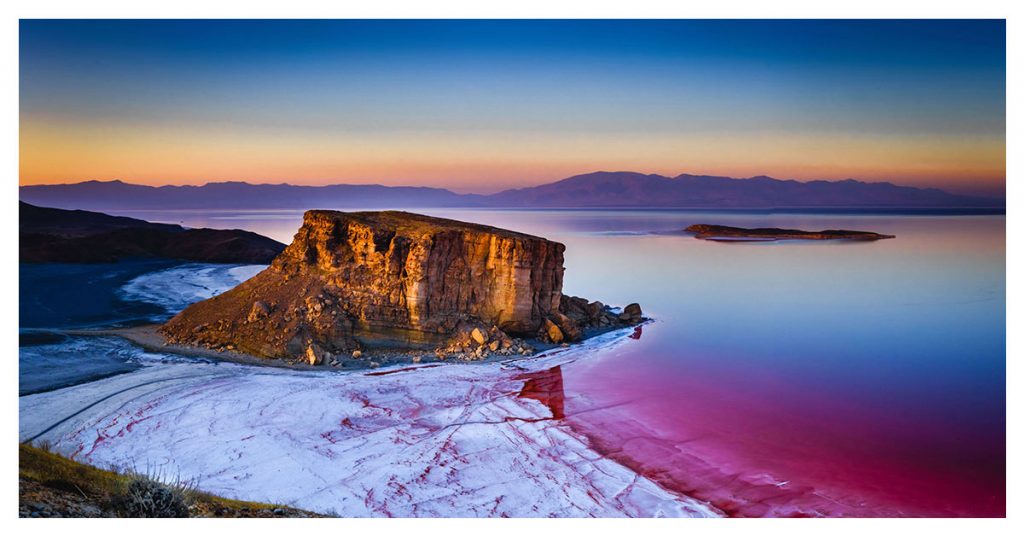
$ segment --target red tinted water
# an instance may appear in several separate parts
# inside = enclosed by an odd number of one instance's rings
[[[773,395],[782,391],[769,378],[745,382],[674,372],[653,360],[645,360],[626,349],[606,358],[575,363],[564,367],[567,423],[588,437],[597,450],[670,489],[708,502],[730,516],[951,516],[1000,517],[1005,515],[1004,449],[989,438],[958,435],[955,422],[936,427],[923,424],[909,429],[883,413],[833,405],[827,393],[810,393],[798,399]]]
[[[563,419],[565,414],[564,410],[565,400],[561,366],[556,366],[549,369],[517,376],[515,379],[527,380],[519,393],[519,397],[537,400],[548,407],[554,419]]]

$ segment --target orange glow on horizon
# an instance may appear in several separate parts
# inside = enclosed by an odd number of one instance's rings
[[[672,176],[684,173],[745,177],[760,175],[799,180],[851,178],[1001,196],[1005,186],[1005,142],[1003,137],[890,137],[800,133],[656,136],[631,133],[620,135],[485,133],[475,136],[415,134],[336,134],[182,128],[159,128],[115,125],[69,124],[21,119],[20,185],[119,179],[131,183],[154,185],[239,181],[258,183],[327,184],[348,183],[443,187],[462,193],[489,193],[509,188],[531,186],[597,170],[655,173]]]

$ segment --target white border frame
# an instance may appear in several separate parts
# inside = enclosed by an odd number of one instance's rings
[[[287,2],[186,0],[146,4],[128,0],[9,1],[2,24],[3,62],[3,154],[7,171],[17,178],[19,151],[18,20],[24,18],[1007,18],[1007,432],[1007,519],[732,520],[727,521],[613,520],[423,520],[238,520],[229,530],[276,534],[287,526],[303,530],[380,531],[410,534],[488,531],[488,536],[521,535],[530,531],[561,533],[580,531],[613,534],[638,531],[671,534],[687,531],[715,534],[732,534],[755,530],[760,534],[847,534],[859,536],[871,533],[990,534],[1024,534],[1020,455],[1024,450],[1020,423],[1022,396],[1020,318],[1021,287],[1009,274],[1022,274],[1019,184],[1011,179],[1022,151],[1019,142],[1020,108],[1013,97],[1020,97],[1022,43],[1019,19],[1024,2],[974,0],[970,2],[942,0],[925,1],[863,0],[850,4],[792,0],[720,0],[690,4],[653,0],[631,0],[627,2],[526,0],[501,4],[466,0],[398,1],[352,4],[322,0],[292,0]],[[0,363],[0,379],[4,386],[2,426],[6,440],[0,440],[0,507],[6,529],[40,534],[101,531],[118,533],[142,530],[157,534],[173,534],[184,529],[204,534],[224,530],[223,521],[183,520],[16,520],[15,463],[17,456],[17,361],[14,354],[18,326],[17,218],[15,207],[17,181],[11,178],[3,190],[6,210],[1,212],[3,238],[2,295],[7,296],[0,311],[0,347],[9,349]]]

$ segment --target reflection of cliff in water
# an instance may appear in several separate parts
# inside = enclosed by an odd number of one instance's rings
[[[551,412],[553,419],[564,419],[564,403],[565,399],[561,366],[556,366],[549,369],[517,376],[516,379],[526,381],[518,397],[537,400],[547,406]]]

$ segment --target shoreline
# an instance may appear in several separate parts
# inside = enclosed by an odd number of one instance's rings
[[[486,367],[441,367],[436,364],[353,374],[326,375],[257,373],[240,369],[183,369],[186,364],[146,367],[133,377],[122,376],[75,387],[70,392],[35,395],[24,399],[18,437],[45,440],[58,452],[93,466],[121,467],[141,459],[163,459],[163,468],[202,482],[201,490],[231,499],[276,503],[319,513],[337,512],[345,517],[550,516],[718,517],[721,511],[700,500],[669,489],[594,450],[588,439],[571,430],[561,415],[561,367],[629,342],[631,330],[619,329],[570,348],[557,347],[535,355],[510,358]],[[519,484],[499,489],[493,486],[512,475]],[[288,475],[268,470],[287,459]],[[74,416],[53,424],[53,411]],[[317,478],[294,478],[295,472],[307,472]],[[224,448],[232,453],[229,463],[223,456]],[[324,489],[321,480],[335,483]]]
[[[167,344],[163,336],[156,331],[162,324],[149,324],[145,325],[121,328],[54,330],[60,333],[72,336],[97,337],[117,337],[128,341],[148,351],[153,352],[177,355],[187,357],[208,359],[239,364],[291,369],[323,370],[325,368],[297,363],[291,363],[281,360],[268,359],[233,351],[218,351],[197,347]]]
[[[576,343],[559,345],[545,344],[535,339],[527,340],[535,350],[532,354],[507,356],[492,354],[480,359],[469,360],[454,358],[440,359],[433,351],[423,350],[383,349],[363,350],[360,359],[349,356],[336,356],[337,366],[325,362],[320,365],[310,365],[298,360],[272,359],[229,350],[218,351],[204,348],[167,343],[165,337],[158,332],[159,324],[151,324],[121,328],[52,330],[53,332],[71,336],[100,337],[117,337],[128,341],[147,351],[253,366],[315,372],[359,372],[394,366],[412,366],[446,364],[482,364],[508,362],[539,357],[551,351],[578,347],[597,337],[621,329],[631,328],[635,330],[653,321],[648,318],[635,326],[617,327],[584,332],[582,339]]]

